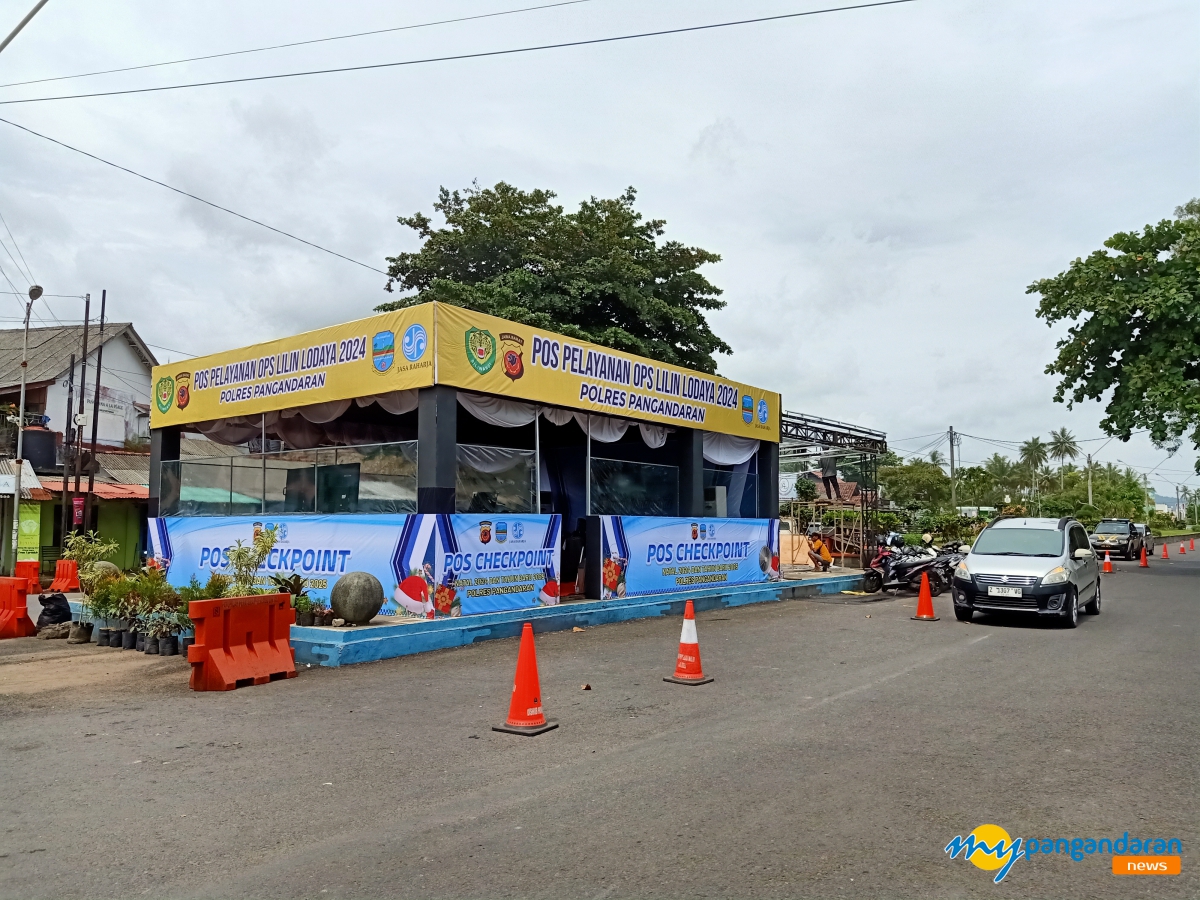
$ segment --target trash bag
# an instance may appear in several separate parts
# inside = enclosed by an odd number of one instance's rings
[[[71,621],[72,615],[68,600],[63,593],[57,593],[50,595],[40,595],[39,600],[43,608],[37,620],[37,627],[42,628],[46,626]]]

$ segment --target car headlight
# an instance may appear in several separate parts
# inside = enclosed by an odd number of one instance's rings
[[[1062,584],[1067,582],[1069,578],[1069,574],[1064,567],[1059,566],[1049,572],[1042,580],[1042,585],[1049,585]]]
[[[971,581],[971,574],[965,559],[959,562],[955,570],[955,577],[961,580],[967,581]]]

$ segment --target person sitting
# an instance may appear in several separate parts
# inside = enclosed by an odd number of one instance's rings
[[[810,560],[816,571],[828,571],[833,560],[830,550],[819,534],[813,534],[808,537]]]

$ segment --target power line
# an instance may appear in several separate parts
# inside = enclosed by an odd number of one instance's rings
[[[262,52],[404,31],[436,26],[511,15],[590,2],[593,0],[566,0],[560,2],[489,13],[408,25],[292,42],[167,61],[69,75],[49,77],[5,84],[0,84],[0,88],[5,88],[141,70]]]
[[[8,234],[9,238],[16,249],[27,274],[30,285],[36,284],[31,268],[28,265],[18,244],[1,212],[0,213],[0,223],[3,223],[5,230]],[[4,247],[7,253],[7,246]],[[14,259],[14,265],[16,264]]]
[[[0,121],[11,126],[107,165],[239,218],[306,245],[382,275],[389,273],[297,236],[208,200],[145,175],[48,136],[0,117]]]
[[[578,47],[641,39],[798,18],[836,12],[880,7],[915,2],[915,0],[878,0],[873,2],[792,13],[631,34],[489,51],[380,63],[244,77],[150,87],[0,101],[0,105],[8,105],[63,100],[115,96],[254,82],[389,68],[513,55],[531,52]]]

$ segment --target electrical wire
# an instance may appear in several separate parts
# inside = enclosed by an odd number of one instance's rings
[[[112,167],[234,216],[243,220],[260,226],[273,232],[382,275],[387,276],[387,272],[364,263],[243,214],[115,163],[6,119],[0,118],[1,122]]]
[[[176,84],[66,95],[48,96],[0,101],[0,106],[75,99],[81,99],[158,92],[342,73],[505,56],[534,52],[596,45],[792,19],[823,14],[911,3],[917,0],[877,0],[872,2],[791,13],[630,34],[488,51],[369,64]]]
[[[18,244],[1,212],[0,213],[0,223],[3,223],[4,227],[24,266],[31,286],[37,283],[33,275],[31,268],[26,261]],[[5,249],[7,253],[7,245]]]
[[[49,77],[4,84],[0,84],[0,88],[4,88],[127,72],[276,50],[377,35],[517,14],[591,2],[593,0],[564,0],[564,1],[529,7],[408,25],[292,42],[255,48],[224,52],[188,58],[69,75]]]

